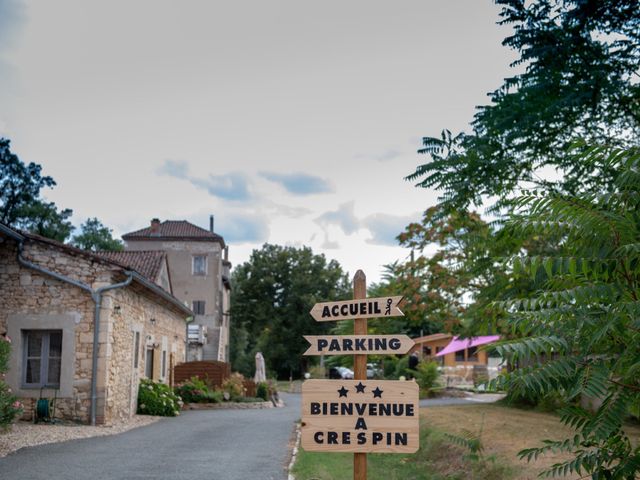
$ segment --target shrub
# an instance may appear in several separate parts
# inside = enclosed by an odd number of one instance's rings
[[[416,372],[416,380],[421,390],[428,394],[436,385],[438,379],[440,374],[438,370],[438,366],[436,362],[422,362],[418,364]]]
[[[182,399],[172,391],[168,385],[160,383],[156,383],[148,379],[143,379],[140,384],[138,394],[138,409],[137,413],[142,414],[164,416],[175,416],[179,414],[179,411],[183,404]]]
[[[233,373],[229,378],[224,381],[222,385],[222,389],[223,395],[225,400],[236,401],[240,400],[244,395],[245,390],[244,385],[244,381],[245,379],[243,375],[239,373]]]
[[[404,356],[397,361],[394,372],[393,378],[398,379],[401,377],[405,377],[406,379],[415,378],[417,371],[409,368],[409,356]]]
[[[222,401],[222,392],[216,392],[209,387],[206,382],[202,380],[198,377],[194,376],[182,384],[175,387],[174,392],[181,397],[184,402],[193,403],[217,403]]]
[[[4,430],[8,429],[10,424],[19,416],[23,413],[23,405],[12,393],[8,385],[3,381],[4,375],[8,368],[8,361],[10,352],[11,342],[9,337],[0,336],[0,429]]]
[[[269,385],[265,382],[261,382],[257,384],[256,393],[256,397],[263,399],[264,401],[268,401],[269,399]]]
[[[390,379],[394,378],[397,362],[398,364],[398,358],[394,356],[385,356],[382,361],[383,371],[383,375],[385,379]]]
[[[326,374],[327,374],[327,369],[324,368],[326,367],[317,366],[313,366],[309,368],[308,373],[310,374],[310,378],[315,379],[324,379]]]

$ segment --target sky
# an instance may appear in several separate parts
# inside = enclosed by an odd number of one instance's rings
[[[339,262],[350,275],[362,268],[369,283],[379,281],[385,265],[410,255],[394,239],[408,223],[419,220],[423,211],[436,203],[437,191],[418,188],[403,178],[428,159],[416,153],[423,136],[437,136],[444,127],[456,132],[468,129],[477,105],[487,104],[486,94],[500,86],[515,55],[500,44],[509,31],[497,25],[499,9],[491,0],[321,0],[248,0],[222,1],[113,0],[0,0],[0,136],[11,139],[11,149],[25,162],[37,162],[58,184],[42,194],[61,208],[72,208],[74,225],[96,216],[117,235],[148,226],[151,218],[187,220],[208,229],[210,214],[215,216],[215,229],[230,247],[229,259],[235,266],[248,260],[252,251],[266,242],[297,247],[306,246]]]

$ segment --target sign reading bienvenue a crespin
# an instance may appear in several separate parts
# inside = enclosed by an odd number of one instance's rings
[[[317,321],[331,321],[347,319],[357,319],[404,316],[403,312],[397,307],[403,297],[401,296],[359,299],[343,301],[316,303],[310,311],[311,316]]]
[[[301,434],[302,447],[308,451],[399,453],[414,453],[419,447],[419,421],[418,384],[412,381],[340,380],[308,380],[302,385],[303,407]]]
[[[303,355],[332,355],[355,354],[403,354],[408,352],[415,344],[413,340],[405,335],[372,335],[316,336],[303,336],[311,345]]]

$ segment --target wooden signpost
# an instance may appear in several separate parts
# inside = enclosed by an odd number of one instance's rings
[[[309,380],[304,382],[302,389],[303,401],[302,424],[302,444],[306,451],[406,453],[414,453],[419,447],[418,410],[418,385],[412,381],[356,380]]]
[[[354,354],[354,380],[306,380],[302,386],[303,405],[301,435],[302,447],[309,451],[354,452],[354,480],[367,480],[366,453],[413,453],[419,449],[419,422],[418,385],[413,381],[366,380],[367,354],[398,354],[408,352],[415,343],[406,335],[367,335],[367,318],[404,316],[398,305],[403,297],[366,298],[366,277],[360,269],[354,276],[354,299],[349,301],[317,303],[310,312],[315,321],[326,321],[354,319],[354,335],[340,336],[305,336],[311,345],[304,355],[327,355]]]
[[[402,300],[403,296],[396,296],[376,298],[369,298],[355,299],[354,295],[354,300],[318,303],[314,305],[310,312],[311,316],[317,321],[331,321],[349,319],[359,319],[404,316],[402,312],[398,307],[399,302]]]
[[[311,345],[303,355],[339,355],[360,353],[361,354],[403,354],[408,352],[415,344],[412,339],[405,335],[356,335],[342,336],[335,335],[331,336],[303,336]]]

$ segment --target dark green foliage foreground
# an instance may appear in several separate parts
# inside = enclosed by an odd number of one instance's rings
[[[533,459],[549,450],[573,452],[575,459],[555,466],[547,473],[554,475],[572,473],[593,475],[593,479],[634,479],[640,472],[640,447],[633,445],[621,429],[627,412],[640,404],[640,150],[622,150],[598,147],[589,149],[579,160],[592,166],[594,173],[604,169],[614,173],[613,189],[604,194],[556,195],[527,192],[515,202],[519,208],[508,228],[522,235],[559,238],[559,254],[545,257],[514,257],[511,262],[515,276],[529,276],[541,286],[536,295],[497,303],[509,316],[513,332],[522,339],[503,343],[497,350],[519,368],[499,379],[498,386],[516,394],[541,396],[558,391],[571,406],[560,411],[562,422],[576,429],[576,436],[562,441],[546,441],[543,447],[527,449],[520,453],[522,457]],[[594,412],[580,405],[586,398],[602,402]]]

